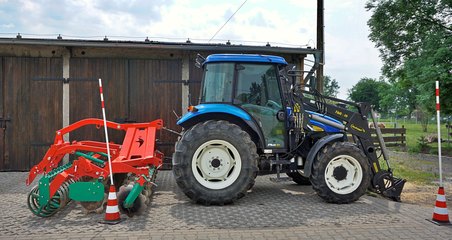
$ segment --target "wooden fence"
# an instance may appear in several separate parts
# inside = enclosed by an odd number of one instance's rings
[[[401,128],[382,128],[380,129],[382,133],[384,141],[386,146],[391,147],[396,146],[400,146],[405,147],[406,145],[406,127],[405,129],[403,124]],[[372,136],[374,143],[378,143],[378,136],[377,138],[375,129],[371,129],[372,133]]]
[[[452,137],[452,131],[451,133],[452,127],[452,125],[449,123],[448,123],[444,126],[446,126],[447,132],[447,142],[451,142],[450,138]]]

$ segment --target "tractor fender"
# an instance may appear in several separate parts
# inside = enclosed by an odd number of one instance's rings
[[[178,119],[177,125],[181,126],[186,129],[190,128],[200,122],[204,122],[210,120],[225,120],[239,126],[247,132],[249,133],[256,145],[261,147],[265,146],[264,143],[264,136],[259,126],[252,116],[244,110],[238,107],[232,105],[226,104],[215,104],[200,104],[194,107],[197,110],[189,112],[183,116],[179,121]]]
[[[302,175],[306,177],[310,177],[313,163],[318,152],[321,149],[327,144],[331,142],[337,141],[344,138],[344,134],[333,134],[324,137],[318,140],[311,149],[308,154],[304,166],[304,170]]]

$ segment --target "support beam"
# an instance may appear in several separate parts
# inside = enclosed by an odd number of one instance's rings
[[[181,114],[183,115],[187,112],[187,108],[189,105],[189,85],[185,83],[182,83],[182,85],[181,89],[182,89]],[[182,59],[182,81],[184,81],[188,83],[190,75],[190,68],[189,63],[190,59],[189,54],[185,54]]]
[[[323,51],[319,60],[320,64],[319,68],[317,72],[317,87],[318,91],[322,93],[324,85],[323,84],[323,78],[324,74],[323,71],[323,67],[325,62],[325,58],[324,37],[324,0],[317,0],[317,49]]]
[[[63,84],[63,102],[62,106],[63,122],[63,127],[70,125],[70,95],[69,97],[70,92],[69,83],[65,81]],[[63,53],[62,55],[63,61],[63,78],[68,79],[70,75],[69,73],[70,69],[70,52],[67,48]],[[63,164],[67,164],[69,161],[69,157],[67,154],[63,159]],[[64,135],[64,141],[69,141],[69,134],[65,134],[67,135]]]

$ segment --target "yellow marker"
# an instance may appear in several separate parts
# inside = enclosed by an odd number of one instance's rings
[[[301,112],[301,108],[299,104],[297,102],[294,106],[294,112],[298,113]]]
[[[358,127],[353,124],[351,126],[352,130],[353,129],[360,132],[364,132],[366,131],[362,128]]]
[[[312,126],[315,132],[316,131],[323,131],[325,130],[317,126]]]

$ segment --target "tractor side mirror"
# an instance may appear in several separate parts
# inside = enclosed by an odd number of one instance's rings
[[[197,56],[195,60],[195,66],[198,68],[202,68],[203,63],[205,62],[206,58],[205,59],[202,55],[198,54],[197,55]]]

